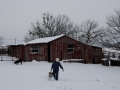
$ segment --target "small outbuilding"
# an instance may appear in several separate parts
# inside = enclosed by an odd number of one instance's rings
[[[109,65],[108,66],[120,66],[120,51],[110,49],[104,48],[103,51],[104,58],[102,59],[103,65],[104,65],[106,66],[107,65],[103,63],[105,62],[109,62]]]

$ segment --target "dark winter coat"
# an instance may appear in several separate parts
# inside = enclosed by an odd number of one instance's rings
[[[63,68],[60,62],[56,62],[56,61],[52,63],[51,69],[53,69],[53,71],[59,71],[59,66],[62,70]]]

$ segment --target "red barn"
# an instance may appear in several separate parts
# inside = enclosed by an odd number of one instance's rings
[[[62,35],[58,36],[50,37],[42,38],[38,39],[30,41],[31,42],[26,43],[25,48],[25,61],[30,61],[34,60],[41,61],[45,61],[45,60],[50,62],[56,60],[54,59],[58,57],[59,59],[60,57],[60,60],[64,59],[68,59],[72,58],[76,59],[83,58],[83,56],[84,56],[82,52],[83,52],[83,46],[84,44],[73,39],[65,35]]]
[[[69,37],[65,35],[58,35],[60,36],[49,37],[37,39],[31,41],[26,43],[24,46],[22,45],[19,46],[18,53],[19,55],[18,56],[22,59],[24,60],[22,61],[30,61],[34,60],[41,61],[46,61],[50,62],[54,61],[57,56],[60,60],[67,59],[84,59],[84,63],[98,63],[102,61],[99,61],[102,56],[102,48],[96,47],[96,48],[92,46],[84,44],[85,43],[80,42]],[[96,53],[98,50],[99,54],[97,57]],[[98,61],[98,57],[100,57],[99,59]]]

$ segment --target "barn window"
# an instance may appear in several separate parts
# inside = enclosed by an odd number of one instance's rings
[[[31,45],[31,53],[38,53],[39,52],[38,45]]]
[[[68,49],[67,47],[68,53],[73,53],[74,51],[74,46],[72,44],[68,45]]]

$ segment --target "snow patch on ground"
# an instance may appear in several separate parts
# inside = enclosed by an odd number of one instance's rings
[[[64,72],[62,72],[61,68],[59,71],[59,80],[57,81],[55,81],[53,77],[50,81],[48,78],[48,74],[51,68],[52,63],[51,63],[44,61],[42,61],[38,62],[34,60],[31,62],[23,62],[23,64],[15,65],[13,62],[15,61],[0,61],[0,90],[120,90],[120,67],[113,67],[111,66],[107,67],[100,64],[91,64],[73,63],[65,63],[61,62],[64,68]]]

